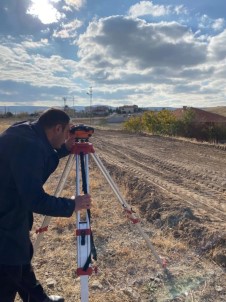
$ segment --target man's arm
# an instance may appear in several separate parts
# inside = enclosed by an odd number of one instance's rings
[[[11,170],[15,183],[21,203],[22,208],[26,210],[34,212],[40,214],[51,216],[62,217],[70,217],[75,209],[75,201],[67,198],[58,198],[54,196],[48,194],[44,191],[42,183],[42,178],[45,164],[43,156],[42,151],[38,146],[26,146],[26,148],[20,148],[20,150],[15,150],[14,154],[11,159]]]

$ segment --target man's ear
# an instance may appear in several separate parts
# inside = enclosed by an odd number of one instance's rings
[[[63,132],[62,131],[62,125],[61,124],[57,124],[55,127],[56,134],[57,133]]]

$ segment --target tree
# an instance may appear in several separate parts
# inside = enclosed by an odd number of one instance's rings
[[[126,123],[125,121],[123,126],[125,130],[127,130],[135,132],[141,132],[143,129],[142,118],[140,117],[132,117],[130,118],[126,121]]]
[[[119,114],[121,114],[121,110],[117,107],[116,109],[116,113]]]
[[[146,112],[142,115],[142,122],[144,129],[145,130],[149,132],[154,133],[157,131],[157,123],[158,125],[157,117],[155,113],[156,112],[150,111]]]
[[[176,119],[172,112],[168,110],[162,110],[158,112],[151,111],[147,112],[144,113],[142,118],[144,127],[145,130],[152,133],[157,134],[173,135],[175,134],[176,124]]]
[[[181,121],[181,130],[183,131],[183,135],[187,137],[193,137],[195,130],[195,114],[194,110],[191,109],[193,108],[187,108],[185,112]]]
[[[171,111],[164,109],[160,111],[159,111],[157,115],[158,125],[158,129],[161,134],[171,135],[175,135],[176,125],[176,118]]]
[[[5,116],[6,118],[10,118],[13,117],[13,113],[9,112],[6,112]]]

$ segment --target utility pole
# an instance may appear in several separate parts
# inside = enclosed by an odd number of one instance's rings
[[[74,95],[73,97],[73,117],[75,117],[75,113],[74,102]]]
[[[66,104],[67,98],[65,97],[63,97],[64,107],[64,111],[66,108]]]
[[[86,93],[90,96],[90,126],[92,123],[91,124],[92,120],[91,122],[92,110],[92,94],[93,96],[92,86],[90,86],[89,92]]]

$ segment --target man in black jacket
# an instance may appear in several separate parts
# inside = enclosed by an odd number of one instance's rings
[[[59,217],[70,217],[74,212],[83,209],[89,209],[91,205],[91,200],[89,195],[78,196],[74,199],[60,198],[47,194],[43,189],[43,185],[58,165],[60,158],[68,155],[73,144],[73,139],[69,137],[69,117],[64,111],[57,109],[49,109],[41,115],[37,122],[23,122],[15,124],[10,127],[0,135],[0,302],[14,302],[17,291],[24,302],[45,302],[56,301],[61,302],[65,300],[61,297],[57,296],[47,296],[41,285],[36,279],[35,275],[32,269],[31,262],[33,251],[29,235],[33,221],[33,212],[44,215]]]

